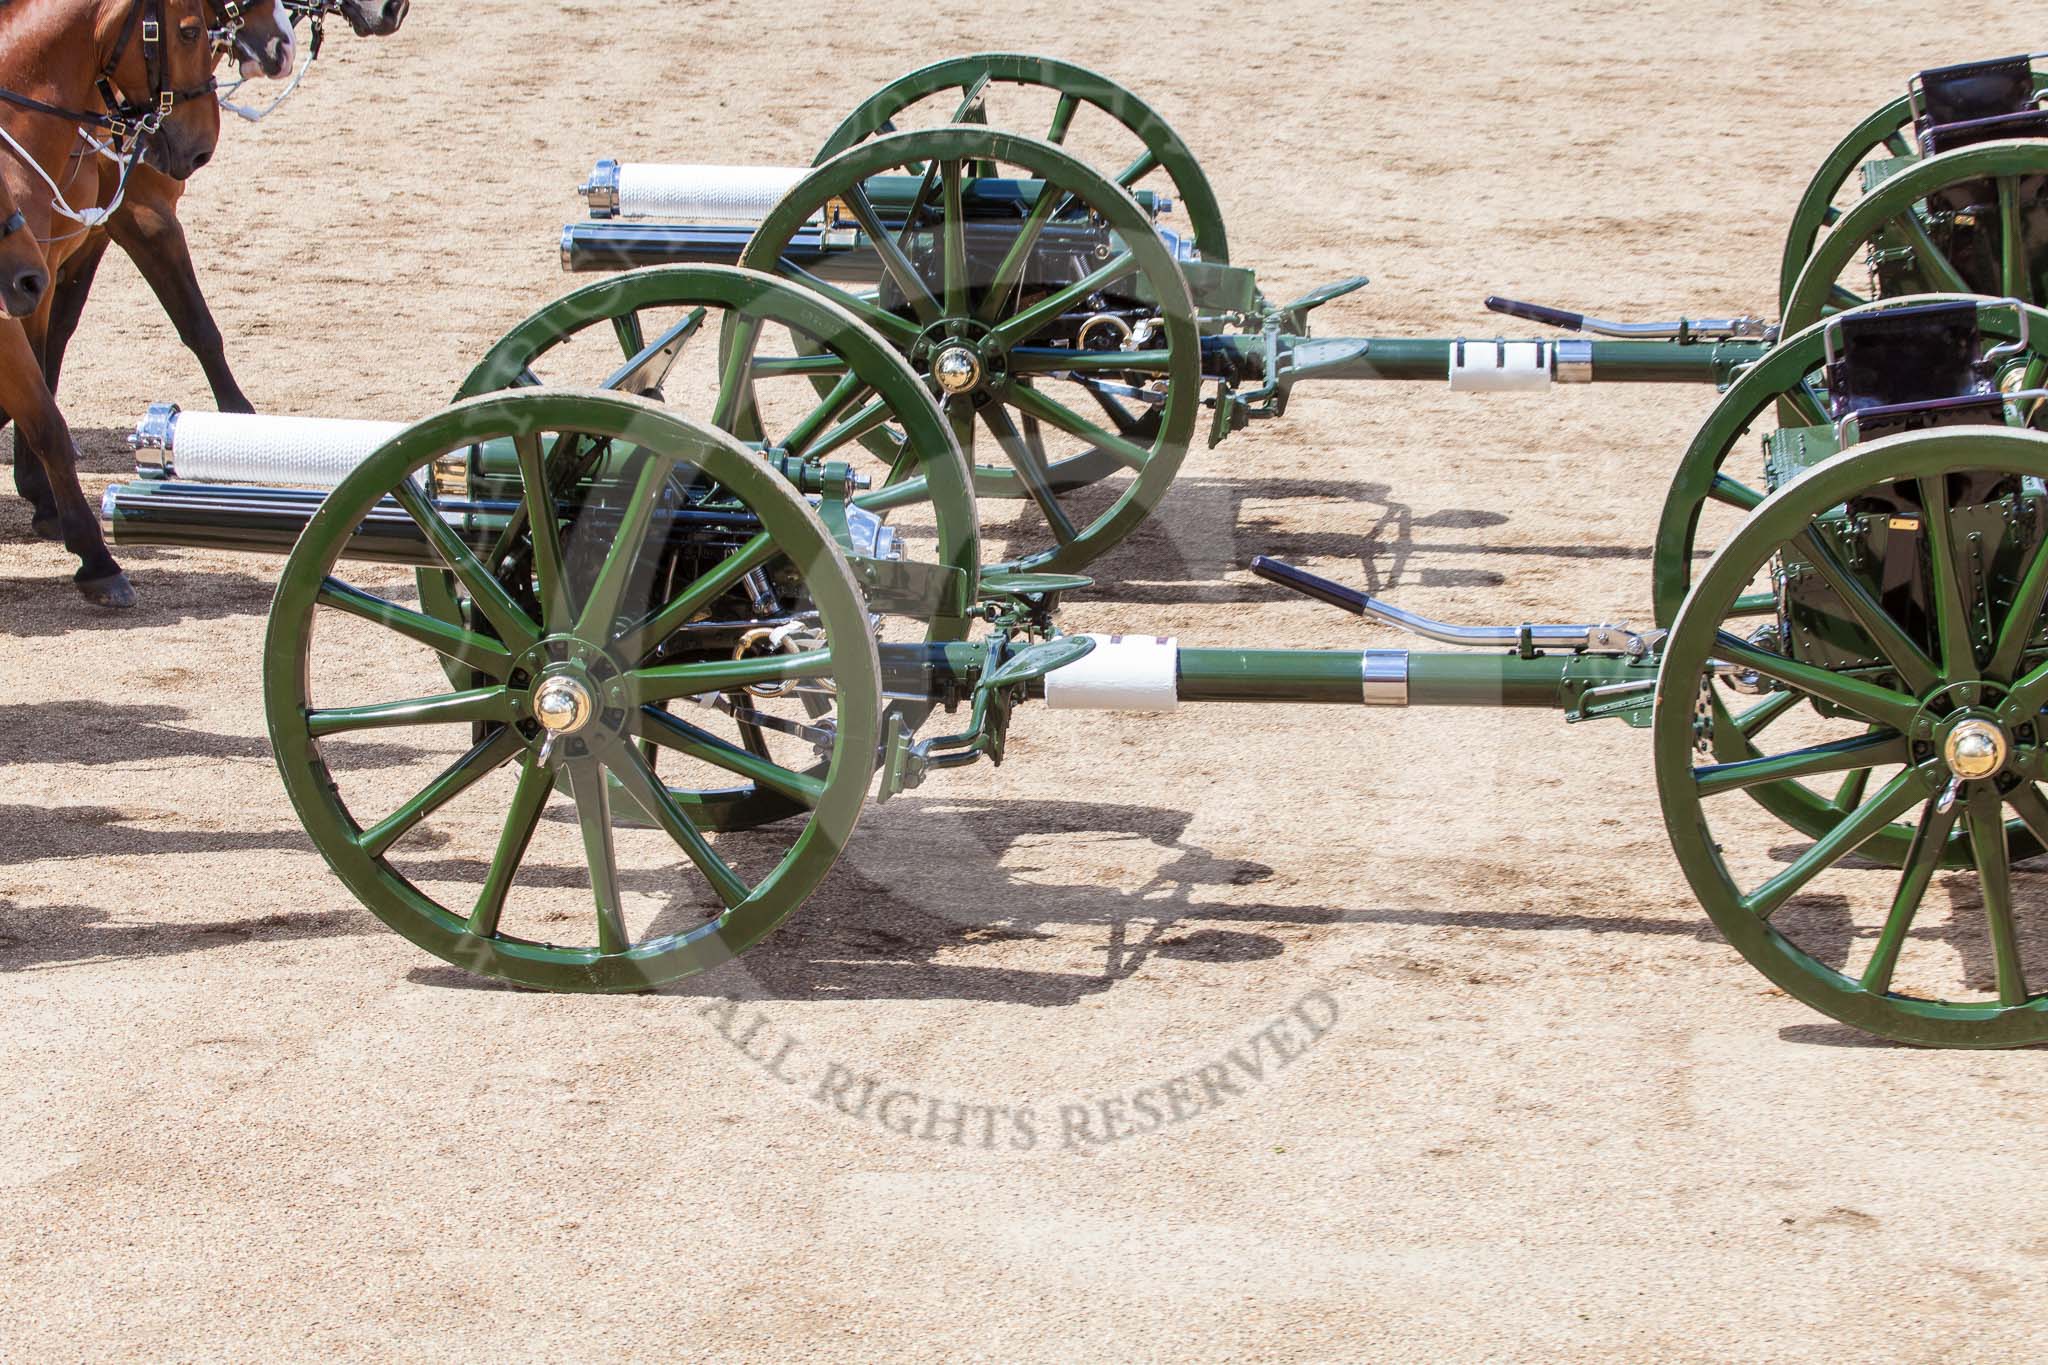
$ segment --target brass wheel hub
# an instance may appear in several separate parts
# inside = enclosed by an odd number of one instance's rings
[[[596,699],[590,689],[577,679],[562,675],[555,675],[545,679],[534,692],[532,706],[535,721],[553,736],[573,735],[587,726],[596,712]]]
[[[1979,780],[1993,775],[2004,767],[2010,754],[2010,742],[2001,727],[1988,720],[1972,718],[1955,725],[1942,744],[1943,759],[1952,773],[1965,780]]]
[[[970,392],[980,385],[983,377],[983,365],[975,349],[965,344],[952,344],[939,349],[932,362],[931,369],[934,380],[942,391],[951,397]]]

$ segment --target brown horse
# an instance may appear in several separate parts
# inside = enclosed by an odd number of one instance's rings
[[[144,166],[129,179],[125,200],[107,223],[70,257],[57,279],[45,355],[47,379],[53,392],[58,388],[65,351],[76,330],[109,242],[118,243],[133,261],[177,329],[181,341],[199,361],[220,412],[254,412],[227,363],[222,334],[207,305],[177,209],[185,184]],[[309,13],[317,23],[329,13],[339,14],[360,37],[395,34],[409,12],[409,0],[256,0],[240,7],[241,31],[233,47],[245,76],[283,76],[291,70],[295,47],[289,11]],[[112,163],[102,166],[103,197],[110,200],[118,177]],[[218,8],[227,0],[210,0]]]
[[[0,156],[0,183],[15,200],[53,275],[86,242],[95,204],[100,200],[100,156],[79,154],[81,129],[110,137],[132,164],[144,164],[182,181],[210,161],[218,140],[220,111],[212,92],[215,58],[208,0],[15,0],[0,8],[0,124],[11,144]],[[56,533],[81,562],[74,581],[88,601],[111,608],[133,606],[134,591],[104,542],[95,513],[78,483],[76,447],[44,376],[51,307],[46,289],[34,311],[22,319],[0,321],[0,403],[16,422],[29,460],[17,459],[17,485],[35,505],[38,533]]]
[[[146,165],[135,167],[124,182],[121,162],[102,156],[98,205],[114,209],[104,226],[92,229],[67,259],[56,280],[44,355],[46,379],[53,394],[58,390],[63,361],[110,240],[119,243],[135,263],[178,330],[181,341],[198,357],[221,412],[253,412],[226,364],[223,339],[200,290],[190,250],[176,212],[186,184]],[[221,26],[216,31],[216,56],[235,55],[244,78],[289,76],[297,53],[291,13],[282,0],[207,0]]]

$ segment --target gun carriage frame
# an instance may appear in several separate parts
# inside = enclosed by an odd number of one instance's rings
[[[665,252],[681,260],[583,286],[516,327],[469,376],[452,408],[403,430],[299,432],[344,446],[331,493],[214,485],[202,467],[261,461],[278,430],[153,411],[142,446],[156,476],[108,492],[115,540],[289,550],[266,649],[265,707],[288,792],[321,853],[365,904],[414,942],[469,969],[552,990],[639,990],[739,953],[802,903],[843,849],[877,773],[884,801],[942,768],[1000,759],[1018,705],[1163,710],[1198,702],[1539,706],[1651,728],[1662,813],[1686,877],[1731,943],[1793,996],[1863,1029],[1920,1043],[1993,1047],[2048,1039],[2047,967],[2031,976],[2011,865],[2048,847],[2048,624],[2048,437],[2032,430],[2048,372],[2048,315],[2034,305],[2048,251],[2029,226],[2048,170],[2048,144],[1999,138],[1942,149],[1938,103],[1980,69],[1925,73],[1909,106],[1927,152],[1868,175],[1865,200],[1833,217],[1811,208],[1872,145],[1894,150],[1894,109],[1868,119],[1823,168],[1794,226],[1781,329],[1748,319],[1625,326],[1504,300],[1499,310],[1612,338],[1564,342],[1312,338],[1307,315],[1360,280],[1275,308],[1228,256],[1214,197],[1185,146],[1147,105],[1079,67],[999,54],[929,67],[868,100],[750,226],[579,223],[566,236],[571,265],[613,265]],[[1449,376],[1458,388],[1535,388],[1555,378],[1714,382],[1728,393],[1681,460],[1656,541],[1654,629],[1597,624],[1468,628],[1427,621],[1283,563],[1255,561],[1261,575],[1349,610],[1457,646],[1450,651],[1214,649],[1064,634],[1052,617],[1077,575],[1157,503],[1206,404],[1212,441],[1284,409],[1293,385],[1317,378],[1406,380]],[[571,799],[596,927],[570,945],[505,920],[509,896],[557,786]],[[331,750],[355,737],[465,726],[469,745],[395,811],[357,813]],[[478,873],[454,901],[399,864],[399,847],[453,801],[501,770],[515,776]],[[341,619],[435,660],[441,690],[336,705],[316,682],[317,635]],[[1928,889],[1957,871],[1976,876],[1987,959],[1958,995],[1923,986],[1912,965]],[[617,830],[651,829],[710,893],[699,922],[628,925]],[[1817,948],[1799,924],[1800,898],[1854,854],[1890,879],[1860,962]],[[1037,505],[1054,543],[984,564],[977,497]],[[1129,128],[1144,150],[1117,175],[1101,175],[1061,144],[1084,105]],[[993,127],[981,101],[1005,81],[1054,93],[1051,138]],[[592,337],[610,358],[588,388],[556,386],[547,366]],[[1127,480],[1091,520],[1062,522],[1060,500],[1117,472]],[[892,131],[906,107],[953,90],[963,97],[945,127]],[[2026,128],[2042,85],[2026,66],[2023,108],[1963,119],[1978,131]],[[1055,376],[1099,399],[1108,427],[1038,392]],[[1786,825],[1813,842],[1784,866],[1752,866]],[[1861,258],[1872,265],[1875,299],[1844,298],[1838,278]],[[1196,220],[1189,239],[1157,230],[1168,189]],[[693,407],[676,378],[687,357],[708,358],[708,385]],[[1720,552],[1699,567],[1708,513],[1736,518]],[[358,683],[375,687],[383,646],[349,656]],[[1004,463],[973,465],[969,440],[985,429]],[[967,714],[958,733],[921,736],[939,709]],[[599,212],[623,208],[623,179],[598,180]],[[1084,443],[1063,460],[1043,449],[1049,429]],[[412,572],[418,606],[402,602],[391,568]],[[771,417],[772,386],[800,397]],[[885,518],[919,513],[921,536]]]

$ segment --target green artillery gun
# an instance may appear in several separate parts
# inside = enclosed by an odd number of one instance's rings
[[[844,850],[871,789],[887,800],[946,768],[1001,761],[1019,708],[1169,711],[1199,703],[1543,707],[1650,729],[1665,825],[1692,888],[1731,943],[1786,992],[1856,1027],[1918,1043],[2000,1047],[2048,1038],[2048,967],[2013,863],[2048,849],[2048,621],[2048,437],[2032,430],[2048,360],[2048,313],[2017,299],[1918,295],[1858,305],[1758,348],[1680,460],[1658,533],[1652,629],[1600,623],[1461,627],[1419,618],[1287,564],[1256,565],[1270,579],[1452,646],[1445,651],[1216,648],[1064,633],[1053,613],[1088,580],[1027,563],[984,563],[977,486],[960,437],[985,409],[970,386],[947,393],[947,348],[991,354],[950,333],[914,368],[904,318],[834,284],[721,265],[677,265],[610,276],[540,310],[490,350],[447,410],[407,427],[154,411],[137,438],[145,478],[109,489],[105,510],[115,542],[286,550],[265,656],[265,711],[286,790],[321,855],[368,908],[428,951],[475,971],[550,990],[636,990],[706,969],[748,948],[805,901]],[[842,196],[895,165],[917,136],[939,204],[965,205],[976,158],[1013,159],[1064,195],[1084,191],[1151,286],[1162,329],[1119,358],[1168,351],[1160,430],[1195,408],[1175,344],[1205,339],[1182,268],[1131,195],[1008,135],[971,127],[877,137],[827,165]],[[898,265],[956,320],[977,316],[964,214],[937,232],[937,275]],[[537,386],[549,370],[596,362],[595,388]],[[1619,353],[1684,357],[1738,344],[1671,340]],[[1006,313],[1066,318],[1071,283]],[[760,230],[801,228],[796,196]],[[1034,346],[1007,345],[1004,358],[1036,376]],[[998,266],[1050,196],[1038,192]],[[558,787],[575,819],[547,818]]]
[[[1786,244],[1779,326],[1750,317],[1628,325],[1494,297],[1495,311],[1586,335],[1569,339],[1316,338],[1309,333],[1312,310],[1365,284],[1355,277],[1280,306],[1263,296],[1253,272],[1233,264],[1218,201],[1187,145],[1150,106],[1106,77],[1058,61],[1015,54],[983,54],[936,63],[891,83],[844,120],[807,169],[601,163],[582,189],[593,216],[563,229],[564,268],[590,272],[664,263],[739,263],[825,290],[897,344],[947,405],[985,501],[1036,510],[1027,533],[1013,528],[1003,562],[1018,568],[1076,571],[1120,543],[1165,495],[1207,405],[1211,445],[1254,418],[1281,414],[1295,385],[1311,380],[1443,380],[1474,391],[1542,389],[1554,381],[1728,382],[1776,341],[1847,305],[1938,290],[2035,299],[2034,267],[2048,245],[2030,216],[2048,161],[2039,93],[2047,84],[2023,57],[1921,73],[1905,98],[1871,116],[1827,159],[1803,198]],[[917,501],[921,488],[887,473],[868,501],[880,511]],[[1113,175],[1093,170],[1081,145],[1123,167]],[[897,132],[923,109],[950,122]],[[1852,179],[1870,191],[1845,207]],[[958,277],[947,277],[947,250],[959,255]]]

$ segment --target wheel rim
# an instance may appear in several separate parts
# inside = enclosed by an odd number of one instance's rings
[[[2028,987],[2023,944],[2034,936],[2013,907],[2010,838],[2017,827],[2048,837],[2048,806],[2036,784],[2048,771],[2041,720],[2048,675],[2037,640],[2048,582],[2048,543],[2038,540],[2018,561],[2016,608],[1974,616],[1981,604],[1963,553],[1972,508],[1950,507],[1951,476],[1974,470],[2037,479],[2048,472],[2048,435],[1986,428],[1955,428],[1888,438],[1832,458],[1767,498],[1707,566],[1665,644],[1654,723],[1657,779],[1667,829],[1689,882],[1715,923],[1744,956],[1789,993],[1840,1020],[1903,1041],[1966,1046],[2009,1046],[2048,1039],[2048,999]],[[1754,649],[1723,632],[1732,608],[1787,547],[1834,585],[1844,564],[1824,557],[1815,522],[1869,492],[1903,486],[1916,490],[1933,606],[1929,625],[1904,627],[1873,596],[1837,598],[1886,667],[1852,676]],[[1698,752],[1699,699],[1712,662],[1758,669],[1782,695],[1837,706],[1839,719],[1782,741],[1772,752],[1732,762]],[[1860,770],[1878,773],[1853,815],[1803,851],[1774,859],[1743,833],[1742,807],[1706,806],[1752,784]],[[1977,998],[1984,971],[1965,971],[1962,991],[1933,993],[1920,984],[1933,965],[1906,956],[1931,942],[1922,904],[1941,871],[1975,866],[1984,907],[1978,928],[1989,959],[1989,998]],[[1861,840],[1920,809],[1903,871],[1844,864]],[[1972,726],[1998,732],[2002,762],[1988,771],[1963,767]],[[1965,915],[1950,924],[1959,943]]]
[[[1068,63],[1023,53],[985,53],[939,61],[895,80],[855,109],[830,137],[812,164],[820,165],[870,137],[899,130],[899,122],[914,105],[937,96],[965,96],[967,107],[954,109],[952,122],[990,122],[976,97],[989,83],[1041,87],[1060,96],[1048,121],[1045,142],[1064,144],[1081,105],[1100,110],[1142,144],[1143,151],[1112,178],[1125,190],[1136,191],[1156,177],[1170,184],[1203,261],[1227,264],[1229,255],[1223,216],[1207,178],[1184,141],[1154,109],[1123,86],[1098,73]]]
[[[1846,136],[1821,163],[1796,208],[1781,259],[1779,301],[1782,309],[1823,232],[1833,226],[1842,210],[1836,204],[1848,182],[1879,147],[1894,157],[1913,155],[1916,149],[1906,136],[1914,126],[1909,98],[1901,97],[1876,110]],[[2037,74],[2034,83],[2036,94],[2048,93],[2048,73]]]
[[[837,544],[781,476],[732,438],[639,399],[608,393],[542,390],[496,394],[457,405],[401,433],[341,483],[312,520],[282,573],[266,646],[266,713],[281,775],[304,826],[331,868],[370,910],[414,942],[462,968],[549,990],[640,990],[721,963],[764,935],[808,896],[836,860],[860,813],[880,729],[881,677],[865,604]],[[750,568],[759,568],[804,624],[781,652],[730,659],[648,653],[706,606],[732,601]],[[712,726],[666,715],[671,701],[776,686],[830,694],[830,728],[816,722],[785,752],[808,752],[811,762],[787,762],[750,737],[722,739]],[[512,589],[483,566],[501,561],[508,504],[450,510],[430,503],[412,476],[453,453],[511,451],[530,551]],[[473,594],[489,630],[457,627],[347,582],[337,564],[366,556],[407,563],[432,555]],[[772,840],[713,844],[698,796],[724,801],[734,780],[776,792],[799,818]],[[365,800],[362,735],[405,755],[399,767],[437,758],[427,732],[456,759],[389,813]],[[556,836],[542,815],[557,786],[574,812],[576,858],[535,866],[536,835]],[[470,688],[391,698],[388,677],[438,673],[430,657],[452,657],[473,674]],[[674,788],[654,776],[640,743],[656,743],[703,774],[703,786]],[[625,830],[662,905],[649,912],[625,880]],[[420,552],[411,559],[374,548],[358,533],[393,526]],[[572,942],[555,939],[545,916],[583,899]],[[467,836],[487,856],[464,860],[434,840]],[[486,788],[517,774],[501,820]],[[646,828],[635,833],[613,817],[621,801]],[[337,689],[374,698],[337,707],[325,698]],[[446,739],[449,724],[469,726],[467,744]]]
[[[2039,210],[2040,176],[2048,175],[2048,143],[2015,140],[1980,144],[1926,159],[1885,180],[1848,210],[1806,261],[1784,302],[1781,325],[1785,334],[1804,329],[1829,313],[1872,301],[1839,282],[1856,257],[1881,238],[1890,269],[1909,283],[1900,289],[1883,288],[1881,294],[1931,292],[1988,294],[2033,303],[2042,297],[2024,223],[2026,212]],[[1978,217],[1991,212],[2000,227],[1995,239],[1971,226],[1967,239],[1953,237],[1954,228],[1931,227],[1916,210],[1932,197],[1978,184],[1988,182],[1997,199],[1980,206]]]
[[[1055,146],[973,126],[894,134],[860,144],[815,171],[791,190],[759,228],[743,254],[742,264],[820,289],[884,335],[941,398],[956,440],[969,456],[978,498],[1015,502],[1024,516],[999,569],[1067,571],[1081,567],[1116,545],[1157,505],[1185,456],[1201,404],[1200,343],[1186,282],[1147,218],[1128,195]],[[791,243],[809,219],[841,205],[870,245],[836,263],[867,266],[882,282],[861,292],[839,289],[790,258]],[[1015,167],[1046,190],[1013,230],[998,223],[991,234],[970,223],[965,206],[970,164]],[[862,188],[871,176],[916,169],[929,190],[903,229],[881,221]],[[1100,343],[1115,330],[1075,329],[1069,309],[1081,307],[1138,318],[1159,336],[1137,352]],[[915,505],[926,496],[918,481],[887,467],[863,505],[878,510]],[[965,392],[941,387],[940,365],[959,352],[976,368]],[[1145,414],[1134,414],[1114,389],[1145,388]],[[1061,268],[1079,277],[1049,285],[1032,276]],[[1072,255],[1055,260],[1039,247],[1058,240],[1071,245]],[[1075,405],[1100,405],[1104,419],[1085,417]],[[1115,484],[1103,479],[1105,465],[1119,470]]]
[[[1825,423],[1827,396],[1819,386],[1825,354],[1824,322],[1780,343],[1730,387],[1688,447],[1676,471],[1663,508],[1653,552],[1653,600],[1657,626],[1670,628],[1690,593],[1701,551],[1701,518],[1708,505],[1718,504],[1746,514],[1763,501],[1763,481],[1753,470],[1727,468],[1737,450],[1754,451],[1753,429],[1777,413],[1785,426]],[[1750,797],[1800,833],[1818,838],[1841,822],[1860,793],[1847,778],[1842,789],[1827,799],[1798,784],[1771,784],[1749,789]],[[2031,388],[2048,370],[2048,311],[2029,308],[2031,348],[2015,365],[2023,368],[2022,383]],[[1862,848],[1863,856],[1883,861],[1902,861],[1911,845],[1911,830],[1899,825],[1883,831]],[[1741,718],[1731,715],[1716,731],[1717,755],[1726,763],[1755,756],[1755,751],[1732,724]],[[1979,316],[1987,337],[2016,338],[2021,328],[2010,310],[1986,310]],[[1955,300],[1956,296],[1912,296],[1865,307],[1879,310]],[[2015,857],[2033,856],[2031,831],[2016,835]],[[1766,723],[1775,717],[1764,711],[1752,719]]]

